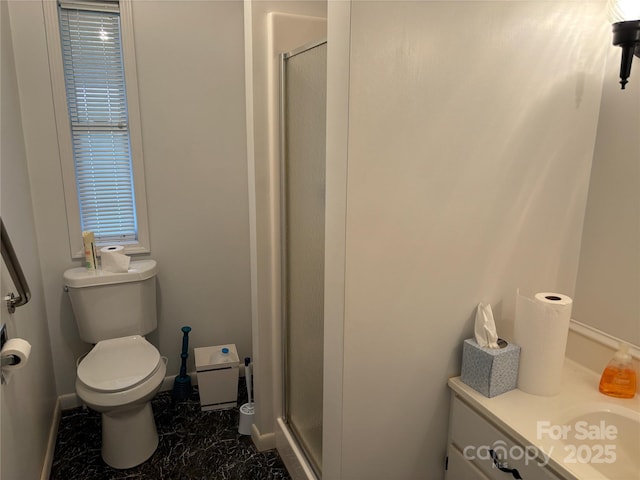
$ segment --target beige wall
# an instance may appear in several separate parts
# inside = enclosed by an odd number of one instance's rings
[[[28,283],[32,296],[30,302],[17,309],[14,314],[9,314],[3,300],[0,304],[0,325],[6,324],[9,338],[23,338],[31,344],[32,348],[28,363],[21,369],[14,372],[8,384],[0,385],[0,477],[4,479],[29,480],[48,477],[48,471],[52,458],[47,456],[48,444],[52,449],[55,437],[50,439],[50,433],[54,423],[57,399],[52,362],[42,277],[37,246],[21,117],[19,92],[12,48],[12,25],[7,2],[1,1],[0,5],[1,111],[0,213]],[[4,263],[1,264],[1,292],[3,296],[9,292],[17,292]]]
[[[343,371],[341,415],[325,416],[325,442],[342,441],[340,451],[325,452],[325,469],[340,472],[340,479],[409,479],[442,477],[447,429],[448,405],[447,377],[459,374],[462,339],[472,335],[472,320],[478,301],[492,303],[500,334],[507,336],[513,319],[516,288],[532,292],[547,290],[573,294],[602,84],[603,51],[610,43],[601,4],[587,2],[352,2],[350,22],[340,22],[350,31],[350,48],[332,48],[349,57],[349,75],[341,90],[329,91],[329,107],[346,90],[349,96],[348,106],[335,108],[327,123],[342,122],[348,114],[348,137],[340,139],[347,162],[329,162],[328,178],[337,186],[342,175],[346,182],[345,201],[328,200],[327,218],[345,209],[345,261],[326,268],[344,272],[344,321],[330,323],[330,338],[343,338],[344,361],[326,359],[325,369]],[[338,61],[331,56],[332,38],[349,38],[344,31],[332,36],[333,15],[329,6],[329,79],[335,78]],[[326,303],[340,302],[340,290],[328,289]],[[339,228],[327,244],[340,244]],[[335,153],[335,143],[326,149]]]
[[[191,325],[190,348],[236,342],[241,358],[251,354],[251,314],[247,171],[245,125],[243,18],[243,1],[133,1],[133,19],[137,58],[151,246],[151,257],[159,262],[159,329],[149,337],[169,359],[168,375],[178,373],[182,325]],[[34,212],[58,391],[60,395],[74,392],[76,358],[90,347],[80,340],[67,296],[62,290],[62,274],[65,269],[79,265],[70,256],[48,68],[41,2],[16,2],[13,11],[16,62],[21,93],[27,157],[29,162]],[[194,368],[192,355],[188,367]]]

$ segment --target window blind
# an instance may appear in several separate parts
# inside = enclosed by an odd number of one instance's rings
[[[125,243],[138,240],[125,81],[121,42],[119,13],[101,7],[99,2],[96,10],[81,10],[79,2],[74,4],[61,4],[59,12],[64,74],[73,150],[76,181],[81,220],[81,229],[93,231],[98,243]],[[90,2],[83,3],[83,7],[90,8]]]

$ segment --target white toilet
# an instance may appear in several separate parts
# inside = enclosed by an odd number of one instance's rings
[[[154,260],[131,262],[128,273],[113,273],[76,268],[64,271],[64,281],[68,291],[81,338],[88,343],[96,344],[92,350],[80,360],[77,370],[76,393],[86,405],[102,414],[102,457],[107,464],[118,469],[131,468],[147,460],[157,448],[158,437],[150,401],[159,390],[166,373],[166,358],[161,357],[157,349],[143,337],[157,328],[156,301],[156,280],[157,266]]]

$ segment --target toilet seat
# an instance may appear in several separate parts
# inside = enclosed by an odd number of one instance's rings
[[[106,340],[98,342],[79,364],[77,371],[78,380],[88,388],[97,392],[110,393],[120,392],[134,387],[144,382],[156,372],[160,366],[161,360],[158,350],[143,337],[137,335]]]

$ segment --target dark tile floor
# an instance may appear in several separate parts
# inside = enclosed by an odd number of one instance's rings
[[[276,451],[258,452],[249,437],[237,434],[239,409],[201,412],[196,387],[189,401],[174,402],[170,392],[162,392],[152,402],[159,435],[159,447],[151,458],[139,466],[125,470],[113,469],[104,463],[100,455],[101,432],[100,414],[87,409],[79,408],[63,412],[59,429],[50,480],[113,480],[120,479],[183,480],[284,480],[291,479]],[[239,399],[246,401],[245,389],[239,388]]]

